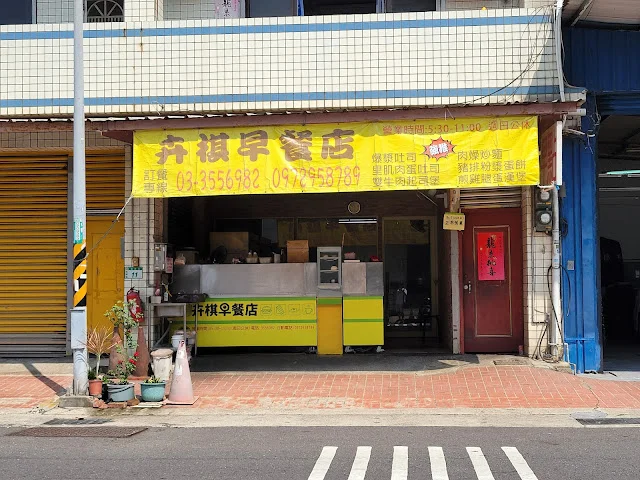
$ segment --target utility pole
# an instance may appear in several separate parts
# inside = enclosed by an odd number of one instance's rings
[[[87,292],[86,229],[85,135],[83,42],[84,0],[74,0],[74,101],[73,124],[73,175],[72,179],[73,191],[73,306],[71,310],[70,335],[73,357],[73,395],[86,395],[88,387],[88,355],[86,346],[87,330],[87,319],[86,300]]]

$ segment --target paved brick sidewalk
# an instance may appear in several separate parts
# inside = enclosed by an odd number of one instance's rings
[[[192,373],[195,396],[199,397],[193,408],[216,408],[241,411],[253,408],[315,409],[471,408],[617,408],[640,409],[640,382],[612,381],[568,374],[547,369],[524,366],[468,366],[454,371],[432,374],[407,372],[395,373],[325,373],[321,372],[287,373],[260,372],[256,373]],[[32,408],[41,405],[49,405],[72,384],[71,375],[0,375],[0,408]]]
[[[434,374],[408,373],[248,373],[236,374],[192,373],[194,392],[199,398],[195,407],[206,408],[241,409],[256,407],[345,409],[350,408],[381,409],[405,408],[640,408],[640,382],[622,382],[597,380],[541,368],[518,366],[480,366],[463,368],[453,372]]]
[[[71,375],[2,375],[0,378],[0,408],[32,408],[42,404],[52,404],[58,396],[64,394],[65,390],[71,386],[73,378]]]

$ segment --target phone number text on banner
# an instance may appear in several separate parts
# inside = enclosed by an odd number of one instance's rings
[[[539,181],[538,130],[536,117],[501,117],[497,118],[470,118],[455,120],[421,120],[411,121],[224,128],[214,129],[161,131],[139,131],[134,134],[133,196],[157,198],[168,197],[249,194],[304,193],[323,193],[357,191],[380,191],[536,185]]]

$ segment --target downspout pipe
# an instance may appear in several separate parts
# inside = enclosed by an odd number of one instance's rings
[[[555,10],[554,31],[556,66],[558,81],[560,100],[561,102],[565,102],[565,89],[563,67],[562,62],[563,60],[562,55],[562,31],[561,27],[562,17],[563,0],[557,0]]]
[[[560,226],[559,197],[558,188],[554,187],[551,191],[552,195],[552,242],[551,289],[552,311],[549,338],[550,353],[555,360],[560,358],[558,337],[559,329],[562,324],[561,282],[560,236]]]

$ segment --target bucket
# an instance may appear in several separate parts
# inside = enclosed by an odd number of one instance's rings
[[[108,384],[107,387],[109,399],[113,402],[125,402],[134,399],[134,384],[130,384],[120,385],[112,384]]]
[[[179,346],[181,341],[183,341],[184,337],[185,336],[181,333],[177,334],[174,334],[171,338],[171,343],[173,350],[177,350]]]
[[[166,348],[168,349],[160,349],[156,350],[151,353],[152,361],[152,367],[154,375],[165,382],[169,380],[170,375],[171,371],[173,350]]]

